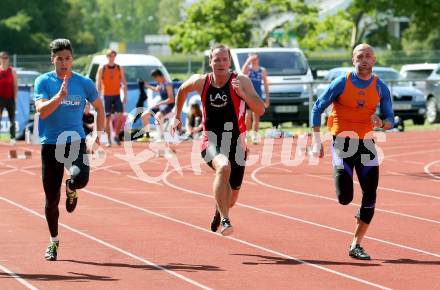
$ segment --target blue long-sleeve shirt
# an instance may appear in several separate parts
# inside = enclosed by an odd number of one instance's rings
[[[312,127],[319,126],[321,125],[321,115],[327,107],[335,101],[343,92],[345,88],[346,80],[346,75],[345,75],[333,80],[327,89],[317,100],[314,105],[312,109]],[[378,78],[376,83],[376,87],[378,94],[380,97],[380,108],[381,114],[384,118],[386,120],[390,122],[393,127],[394,125],[394,115],[392,107],[392,102],[389,90],[387,86],[383,81]],[[373,76],[368,80],[363,80],[357,77],[356,72],[351,72],[349,76],[351,81],[353,85],[359,88],[363,89],[368,87],[374,79]]]

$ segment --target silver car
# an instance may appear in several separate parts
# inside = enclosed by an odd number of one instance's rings
[[[411,82],[414,86],[422,91],[426,96],[426,104],[427,110],[426,117],[428,124],[439,123],[440,121],[440,64],[436,63],[424,63],[422,64],[417,64],[403,65],[400,72],[403,78]]]

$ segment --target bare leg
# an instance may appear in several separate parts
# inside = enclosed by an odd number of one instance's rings
[[[141,118],[143,126],[144,131],[149,133],[150,129],[150,122],[149,124],[150,115],[149,111],[146,111],[142,113]]]
[[[163,128],[164,114],[163,116],[162,112],[158,112],[155,116],[156,122],[156,128],[158,139],[159,140],[163,139]]]
[[[218,209],[222,218],[229,218],[229,207],[231,195],[229,180],[231,171],[231,167],[229,162],[226,156],[220,154],[215,157],[212,163],[215,170],[215,177],[213,185],[213,190],[217,204]]]
[[[357,244],[361,244],[362,240],[366,233],[368,229],[369,225],[357,218],[357,222],[355,232],[352,243],[352,247],[356,245]]]
[[[111,120],[111,115],[107,116],[106,117],[106,132],[107,136],[108,144],[111,144],[111,128],[110,124]]]
[[[238,199],[239,189],[237,190],[231,190],[231,196],[229,204],[229,208],[232,208],[234,206]]]
[[[253,118],[253,130],[256,132],[260,131],[259,130],[259,124],[260,118],[257,114],[253,113],[252,112]]]
[[[245,122],[246,126],[248,129],[249,130],[251,128],[252,124],[252,111],[248,109],[247,111],[246,109]]]
[[[253,133],[252,131],[253,135],[252,136],[253,140],[252,140],[254,144],[256,144],[258,143],[258,139],[259,121],[260,117],[256,114],[252,112],[253,121],[252,125]]]
[[[123,113],[117,113],[116,116],[117,119],[115,132],[116,136],[119,136],[119,134],[121,131],[123,123],[122,114]]]

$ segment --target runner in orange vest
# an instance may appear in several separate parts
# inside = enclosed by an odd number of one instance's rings
[[[97,90],[102,94],[104,101],[106,117],[106,131],[108,139],[107,147],[111,147],[111,133],[110,126],[112,113],[115,113],[117,118],[116,127],[114,130],[114,140],[119,146],[120,144],[119,134],[123,126],[122,122],[123,104],[125,104],[127,100],[127,92],[125,75],[122,67],[115,63],[115,59],[117,54],[115,50],[109,49],[106,54],[108,60],[107,64],[99,68],[97,73],[96,80]],[[121,101],[120,91],[121,87],[124,91]]]
[[[324,153],[319,133],[322,112],[332,103],[333,109],[328,120],[328,126],[333,138],[332,146],[333,168],[336,187],[336,193],[340,204],[345,205],[351,203],[353,196],[353,177],[355,169],[362,191],[362,199],[361,206],[356,216],[357,223],[353,239],[348,252],[350,257],[368,261],[370,257],[360,244],[367,231],[374,214],[379,176],[379,162],[373,137],[370,132],[375,128],[381,128],[385,130],[393,128],[394,117],[390,92],[386,84],[371,72],[376,60],[372,47],[367,44],[360,44],[354,48],[352,61],[355,68],[355,72],[348,72],[345,76],[335,79],[324,94],[319,97],[313,108],[312,125],[313,129],[312,146],[312,153],[316,156],[322,158]],[[376,109],[379,104],[383,121],[376,113]]]

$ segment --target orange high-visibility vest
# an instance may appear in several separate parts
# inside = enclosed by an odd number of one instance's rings
[[[102,70],[102,77],[101,75],[102,83],[101,81],[102,94],[105,96],[115,96],[120,95],[120,90],[121,78],[120,69],[119,65],[115,64],[115,66],[111,67],[107,65],[104,66]]]
[[[380,101],[380,97],[376,87],[378,77],[375,74],[371,83],[367,88],[358,88],[350,81],[350,72],[348,72],[346,76],[346,84],[343,92],[333,103],[333,108],[328,120],[327,126],[332,135],[343,137],[352,137],[363,139],[367,133],[371,132],[373,128],[371,121],[371,117],[376,111],[377,106]]]

